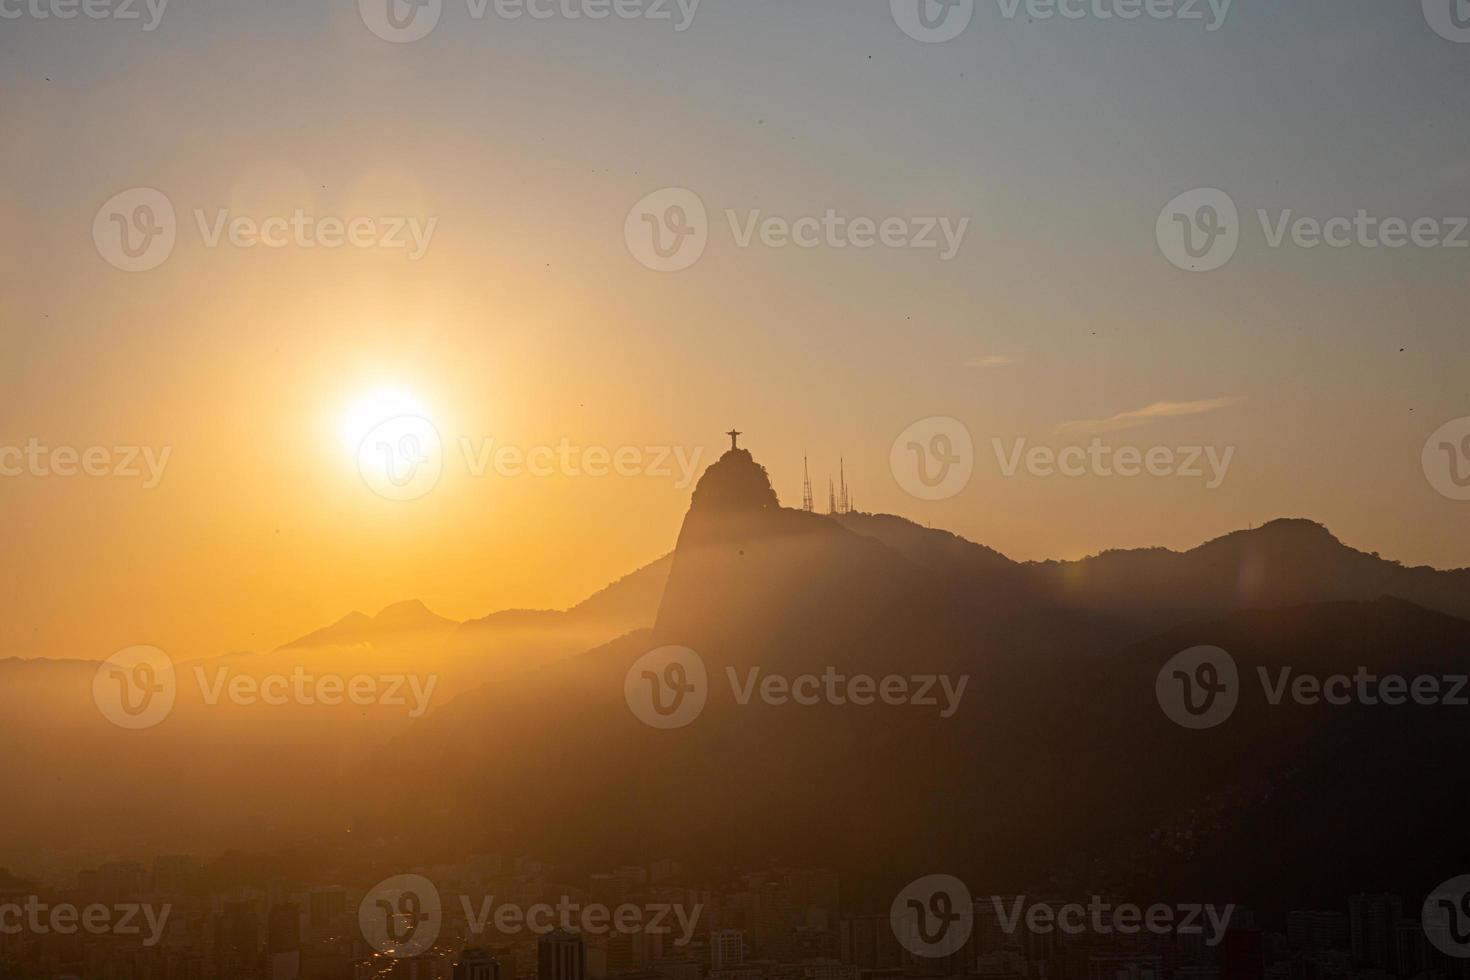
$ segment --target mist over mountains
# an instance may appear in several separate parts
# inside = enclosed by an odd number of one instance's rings
[[[175,710],[153,729],[121,733],[97,713],[90,690],[98,665],[77,661],[0,661],[0,701],[26,748],[0,760],[6,779],[49,788],[7,810],[5,838],[78,858],[181,851],[267,850],[314,839],[412,861],[479,851],[530,851],[575,865],[675,857],[701,865],[778,860],[832,866],[875,895],[895,882],[940,869],[995,891],[1079,888],[1178,892],[1261,904],[1375,888],[1422,889],[1455,869],[1449,824],[1465,800],[1452,774],[1466,742],[1462,708],[1270,703],[1258,674],[1464,674],[1470,642],[1470,572],[1411,568],[1349,548],[1310,520],[1279,520],[1186,550],[1113,551],[1075,562],[1015,562],[982,545],[890,515],[810,513],[781,507],[763,469],[746,450],[731,450],[700,479],[674,551],[567,611],[506,611],[458,625],[412,602],[346,618],[276,651],[178,664],[180,670],[433,675],[436,690],[420,716],[398,707],[211,703],[181,679]],[[1218,728],[1186,731],[1161,711],[1155,684],[1161,667],[1178,652],[1200,644],[1224,648],[1240,669],[1240,706]],[[649,651],[670,645],[693,650],[707,672],[708,700],[692,722],[668,731],[649,726],[629,708],[629,671]],[[767,679],[843,684],[860,675],[926,689],[937,703],[773,703],[760,693]],[[0,858],[22,874],[33,870],[19,849]],[[1385,843],[1384,825],[1409,830]]]

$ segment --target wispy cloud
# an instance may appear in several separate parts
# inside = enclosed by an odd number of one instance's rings
[[[1191,401],[1156,402],[1142,408],[1123,412],[1102,419],[1076,420],[1063,423],[1057,428],[1057,432],[1077,432],[1098,433],[1136,427],[1166,418],[1197,415],[1220,410],[1241,401],[1237,396]]]
[[[1006,355],[988,355],[971,359],[964,362],[963,366],[977,368],[987,368],[1007,366],[1016,363],[1016,359]]]

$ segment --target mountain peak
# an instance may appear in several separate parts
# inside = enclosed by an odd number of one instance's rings
[[[1207,543],[1203,547],[1226,541],[1298,549],[1331,550],[1349,550],[1324,524],[1305,518],[1276,518],[1254,528],[1235,531]]]
[[[756,462],[748,449],[733,448],[724,454],[704,472],[696,486],[692,496],[691,511],[744,511],[779,508],[779,502],[765,468]]]
[[[421,623],[438,621],[442,618],[434,613],[420,600],[406,600],[391,604],[380,611],[373,621],[379,625],[416,625]]]

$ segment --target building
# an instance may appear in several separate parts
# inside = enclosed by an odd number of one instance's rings
[[[267,952],[271,954],[298,951],[301,945],[301,921],[302,915],[300,905],[293,903],[281,903],[271,907],[267,920]]]
[[[901,949],[896,938],[888,915],[863,915],[846,918],[842,921],[840,932],[840,956],[843,962],[851,964],[861,970],[888,970],[898,968],[902,962]]]
[[[346,890],[340,887],[314,888],[308,895],[308,925],[313,933],[326,933],[340,924],[346,913]]]
[[[716,971],[727,970],[744,963],[745,953],[744,934],[738,929],[721,929],[710,934],[710,948],[711,970]]]
[[[297,980],[301,975],[301,907],[294,903],[281,903],[271,906],[267,918],[266,952],[267,980]]]
[[[1347,948],[1349,931],[1347,916],[1340,912],[1305,910],[1288,912],[1287,923],[1287,934],[1289,946],[1294,950],[1325,950]]]
[[[1401,901],[1398,897],[1385,894],[1373,895],[1362,894],[1351,897],[1349,909],[1352,961],[1355,968],[1375,968],[1391,972],[1397,969],[1395,949],[1395,934],[1403,918]]]
[[[259,918],[250,901],[224,901],[222,911],[216,915],[214,923],[214,954],[216,966],[222,974],[235,970],[256,969],[259,960],[260,946],[260,929]]]
[[[1157,955],[1148,955],[1111,955],[1091,956],[1088,961],[1088,980],[1162,980],[1162,958]]]
[[[496,958],[486,950],[477,948],[469,948],[462,953],[453,969],[453,980],[500,980],[500,966]]]
[[[1231,928],[1225,933],[1220,946],[1220,980],[1263,980],[1265,973],[1265,944],[1263,935],[1257,928]]]
[[[537,952],[537,980],[587,980],[586,948],[580,936],[559,929],[539,938]]]
[[[185,891],[195,871],[193,859],[183,855],[156,856],[152,862],[151,876],[153,893],[176,894]]]

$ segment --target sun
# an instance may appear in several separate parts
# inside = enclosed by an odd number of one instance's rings
[[[428,409],[414,394],[402,388],[384,387],[364,392],[349,403],[343,414],[340,429],[345,448],[354,455],[358,454],[365,438],[382,424],[390,420],[406,417],[429,419]]]

